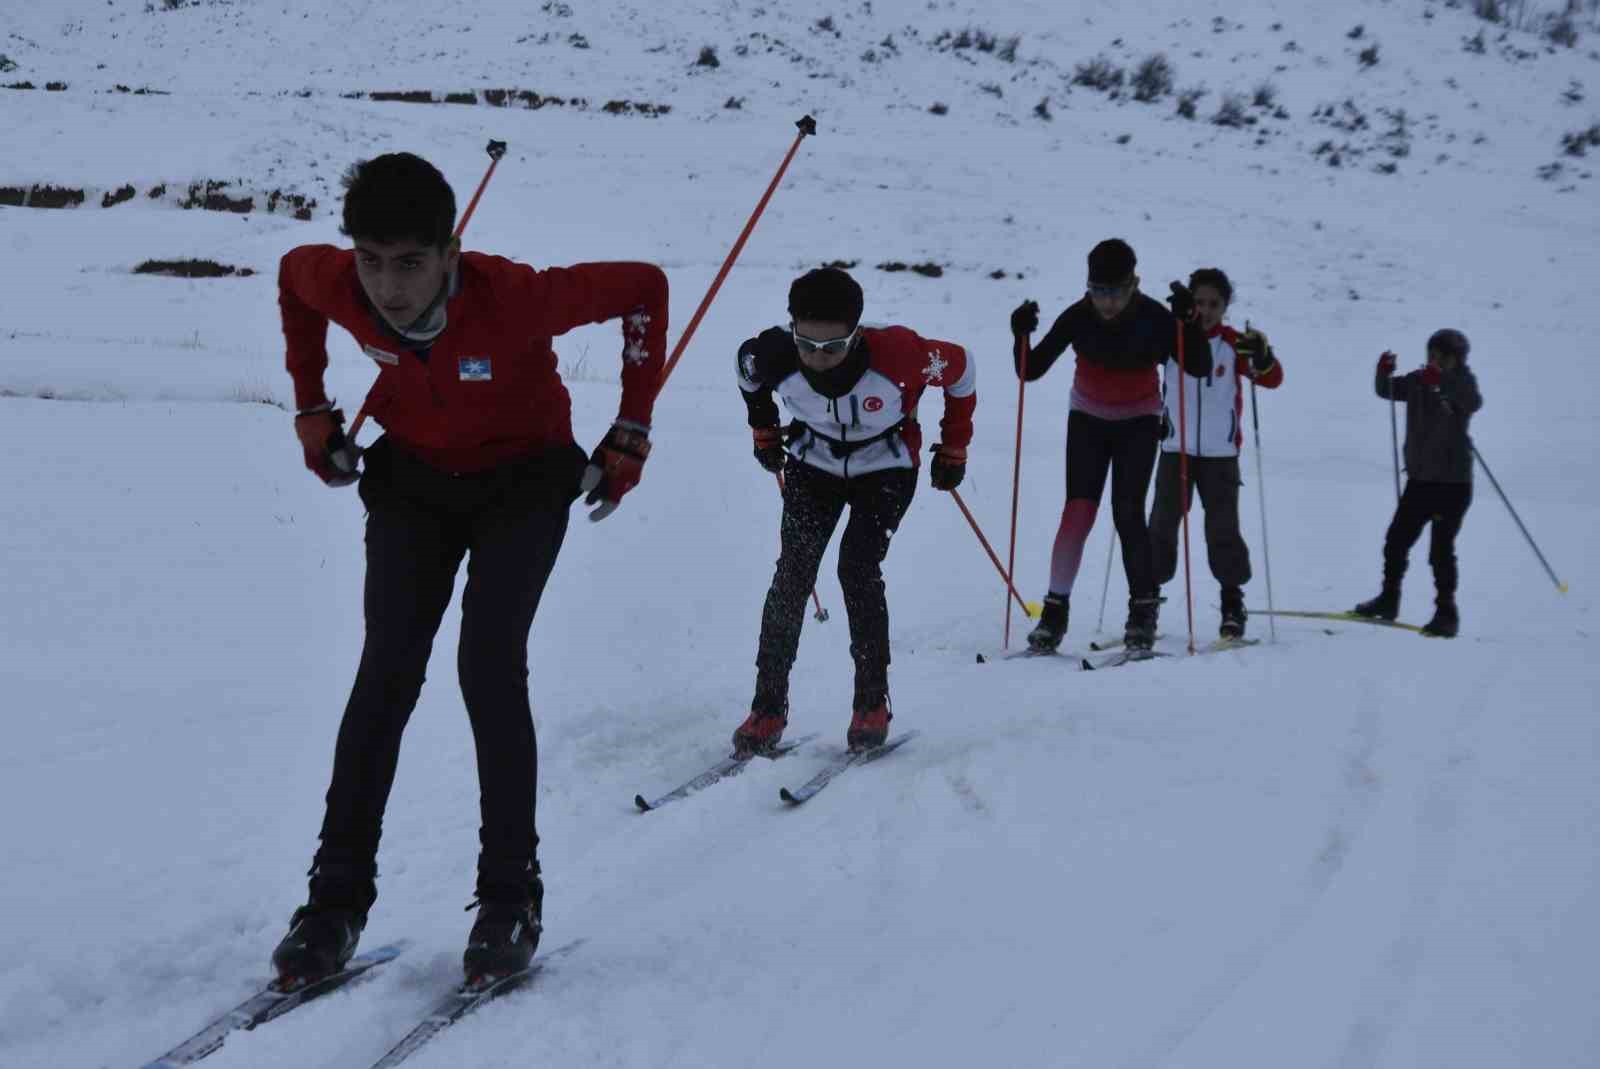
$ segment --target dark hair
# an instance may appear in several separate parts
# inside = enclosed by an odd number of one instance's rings
[[[409,239],[442,249],[450,242],[455,219],[455,198],[450,186],[436,167],[412,153],[392,153],[357,162],[346,171],[342,182],[346,188],[341,233],[356,240],[364,238],[386,243]]]
[[[1203,268],[1192,272],[1188,282],[1188,289],[1192,293],[1203,285],[1219,291],[1225,305],[1233,303],[1234,291],[1231,281],[1224,271],[1219,268]]]
[[[1125,282],[1133,275],[1137,262],[1135,252],[1129,244],[1121,239],[1114,238],[1099,242],[1088,255],[1088,279],[1090,283],[1111,285]]]
[[[1430,350],[1437,350],[1446,355],[1454,357],[1459,363],[1466,363],[1470,349],[1470,344],[1466,336],[1460,331],[1450,328],[1445,328],[1432,333],[1426,346]]]
[[[832,267],[825,267],[809,271],[794,281],[789,291],[788,308],[793,320],[836,321],[846,323],[853,328],[859,324],[864,306],[863,291],[857,282],[844,270]]]

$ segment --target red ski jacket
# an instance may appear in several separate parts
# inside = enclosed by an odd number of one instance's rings
[[[541,270],[484,253],[462,253],[459,263],[459,287],[446,304],[447,328],[428,346],[414,346],[386,327],[368,302],[357,278],[353,251],[323,244],[292,249],[279,264],[280,307],[297,407],[302,409],[325,403],[326,333],[330,321],[346,329],[378,367],[379,374],[366,399],[366,410],[397,443],[432,466],[451,472],[477,471],[573,442],[569,396],[558,374],[552,338],[578,326],[621,317],[623,334],[621,418],[648,426],[664,362],[669,290],[664,273],[655,265],[627,262],[591,263]]]

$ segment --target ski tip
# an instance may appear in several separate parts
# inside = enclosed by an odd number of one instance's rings
[[[652,810],[650,803],[640,794],[635,795],[634,803],[640,812],[648,812]]]
[[[796,805],[801,804],[802,800],[791,793],[788,788],[782,787],[780,790],[780,797],[782,801],[791,805]]]
[[[1082,658],[1080,662],[1081,664],[1081,669],[1085,671],[1094,671],[1094,666],[1088,658]]]
[[[976,664],[982,664],[986,663],[986,659],[981,652],[976,654]]]

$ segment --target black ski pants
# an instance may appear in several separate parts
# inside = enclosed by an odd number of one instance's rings
[[[375,861],[386,803],[395,777],[402,733],[419,697],[434,638],[453,591],[455,575],[464,556],[468,561],[457,662],[460,686],[474,737],[479,775],[481,822],[477,896],[488,901],[525,901],[536,856],[535,814],[537,750],[528,692],[527,640],[537,606],[562,544],[585,458],[575,444],[479,473],[454,475],[432,468],[382,438],[367,453],[359,491],[366,508],[365,645],[341,725],[312,885],[312,898],[367,907],[375,896]]]
[[[872,708],[886,699],[890,655],[887,599],[881,569],[891,538],[911,502],[916,486],[916,470],[896,468],[843,479],[790,457],[785,468],[780,554],[763,611],[757,658],[757,681],[753,708],[775,712],[783,710],[787,700],[789,675],[796,657],[807,604],[816,581],[822,557],[846,506],[851,511],[840,543],[838,571],[848,621],[855,672],[855,708]]]
[[[1222,587],[1242,588],[1251,578],[1249,551],[1241,533],[1238,502],[1241,477],[1238,457],[1189,457],[1187,462],[1189,481],[1188,498],[1185,502],[1179,453],[1162,451],[1158,465],[1150,523],[1150,537],[1155,581],[1162,586],[1176,576],[1179,556],[1179,536],[1183,515],[1197,488],[1204,511],[1204,536],[1211,573]]]
[[[1121,549],[1128,589],[1133,597],[1154,596],[1157,588],[1153,575],[1145,503],[1156,458],[1161,433],[1159,416],[1153,415],[1108,421],[1074,409],[1069,415],[1066,450],[1068,510],[1076,500],[1097,508],[1109,473],[1111,481],[1111,510]],[[1079,557],[1089,529],[1083,528],[1077,546]],[[1051,590],[1057,590],[1057,567],[1053,560]],[[1062,537],[1058,534],[1056,556],[1062,555]],[[1061,589],[1070,590],[1070,581]]]
[[[1472,483],[1426,482],[1409,478],[1387,532],[1384,547],[1384,584],[1397,589],[1407,569],[1409,553],[1426,525],[1432,523],[1429,562],[1432,567],[1438,594],[1442,598],[1453,598],[1459,585],[1455,542],[1472,498]]]

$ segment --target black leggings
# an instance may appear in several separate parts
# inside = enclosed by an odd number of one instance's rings
[[[886,699],[890,655],[886,593],[880,567],[892,537],[911,502],[916,486],[916,470],[897,468],[843,479],[792,458],[786,463],[780,555],[763,610],[757,661],[757,681],[753,708],[778,713],[786,705],[789,673],[796,657],[806,609],[827,546],[846,506],[851,510],[840,545],[838,570],[849,626],[855,673],[855,708],[871,708]]]
[[[1156,459],[1160,435],[1160,418],[1154,415],[1107,421],[1075,410],[1069,414],[1066,447],[1066,499],[1052,554],[1050,591],[1060,594],[1070,594],[1109,473],[1112,484],[1112,514],[1120,543],[1129,592],[1134,596],[1152,596],[1156,593],[1145,513],[1145,501]]]
[[[535,815],[537,751],[528,693],[527,637],[544,588],[562,544],[584,459],[576,445],[483,473],[453,476],[431,468],[381,439],[368,452],[359,491],[369,511],[366,524],[365,639],[360,664],[340,728],[317,861],[325,880],[324,897],[370,899],[383,815],[396,772],[402,733],[417,701],[434,640],[463,557],[468,558],[458,656],[459,683],[476,744],[481,816],[478,895],[487,900],[517,899],[527,894],[527,874],[536,857]],[[329,887],[325,881],[338,872],[353,886]]]

